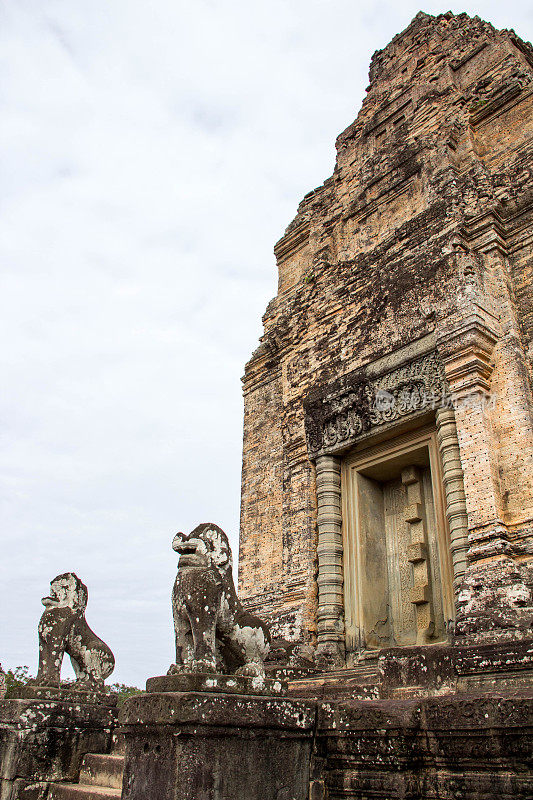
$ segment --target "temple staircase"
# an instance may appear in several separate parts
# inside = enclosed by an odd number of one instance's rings
[[[294,678],[289,679],[289,696],[320,701],[358,699],[378,699],[379,693],[377,662],[366,662],[350,669],[342,669],[320,673],[313,671],[306,675],[305,670],[297,671]],[[92,753],[86,754],[83,759],[78,783],[56,782],[50,785],[48,800],[116,800],[121,798],[124,767],[124,743],[119,738],[110,754]]]
[[[122,796],[122,783],[124,767],[124,751],[120,745],[110,754],[98,754],[94,753],[86,754],[83,759],[78,783],[63,783],[57,782],[52,784],[49,789],[48,800],[115,800]]]

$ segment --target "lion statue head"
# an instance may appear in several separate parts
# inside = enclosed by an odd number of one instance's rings
[[[86,608],[88,600],[88,591],[86,585],[73,573],[70,572],[59,575],[51,581],[50,588],[50,595],[41,599],[42,604],[48,609],[59,608],[70,608],[74,612],[78,614],[83,614]]]
[[[189,535],[179,532],[174,536],[172,545],[173,549],[180,554],[178,568],[189,567],[200,567],[204,568],[214,566],[219,572],[224,573],[232,569],[232,557],[230,545],[226,534],[220,527],[212,523],[201,523]]]

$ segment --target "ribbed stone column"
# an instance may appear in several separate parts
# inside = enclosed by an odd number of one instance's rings
[[[468,522],[466,501],[458,438],[454,412],[452,408],[439,408],[436,413],[437,429],[437,435],[443,468],[443,477],[446,499],[446,512],[450,531],[451,549],[454,579],[454,587],[457,591],[464,577],[467,564],[468,534]]]
[[[317,633],[318,639],[317,660],[325,666],[343,664],[345,651],[344,632],[343,559],[341,496],[341,470],[340,459],[332,456],[319,456],[316,461],[317,496],[318,510],[318,544],[317,548],[318,562],[318,614]]]

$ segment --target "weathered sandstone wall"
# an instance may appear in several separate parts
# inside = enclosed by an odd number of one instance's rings
[[[273,621],[278,634],[314,643],[317,626],[317,503],[314,459],[328,447],[340,453],[354,441],[353,418],[365,437],[383,429],[357,403],[348,433],[330,400],[386,371],[388,358],[405,364],[430,353],[442,371],[442,385],[453,400],[468,521],[468,564],[464,594],[457,607],[468,634],[468,614],[477,603],[494,602],[495,585],[518,587],[510,605],[527,606],[527,570],[533,526],[533,434],[532,411],[533,286],[531,252],[533,116],[533,49],[510,31],[498,31],[481,19],[449,13],[435,17],[420,12],[408,27],[372,58],[368,91],[356,121],[337,138],[337,159],[333,176],[302,200],[296,216],[275,248],[279,274],[278,294],[266,308],[262,341],[246,367],[239,590],[247,605]],[[487,602],[480,569],[487,568],[491,594]]]

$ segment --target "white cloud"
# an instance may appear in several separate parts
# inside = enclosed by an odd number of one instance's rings
[[[1,315],[3,393],[0,401],[2,521],[2,638],[0,658],[6,667],[28,662],[35,669],[37,623],[50,578],[66,570],[76,571],[89,587],[88,620],[117,653],[116,679],[141,685],[146,677],[165,671],[173,655],[169,596],[177,560],[170,547],[173,533],[209,519],[222,525],[237,543],[242,411],[240,376],[260,334],[260,317],[277,284],[272,247],[294,215],[299,199],[332,173],[335,136],[354,119],[364,93],[370,56],[408,23],[418,10],[416,2],[356,4],[349,0],[280,2],[95,0],[77,5],[66,0],[3,0],[0,5],[2,212],[0,223],[3,280]],[[531,4],[483,2],[458,7],[529,36]],[[431,1],[424,10],[437,13],[447,9]]]

